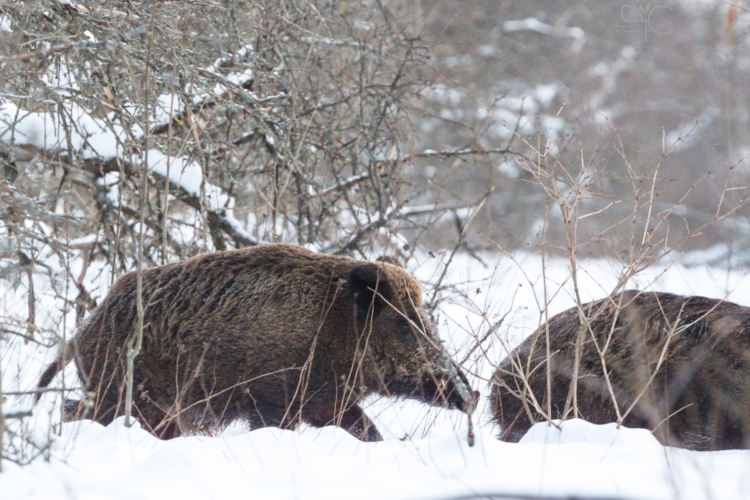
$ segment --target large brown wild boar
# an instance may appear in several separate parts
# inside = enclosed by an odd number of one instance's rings
[[[669,294],[626,291],[611,298],[585,304],[583,309],[590,322],[581,356],[577,394],[580,417],[598,424],[618,421],[595,341],[602,350],[610,337],[604,358],[611,385],[622,415],[636,401],[622,425],[650,429],[662,443],[697,450],[713,450],[750,448],[750,309],[729,302],[693,296],[688,297]],[[544,421],[529,403],[530,416],[519,398],[532,391],[543,410],[547,408],[546,330],[544,324],[536,334],[527,339],[509,355],[518,363],[514,369],[510,356],[501,363],[494,375],[491,402],[494,418],[501,428],[500,440],[518,441],[535,421]],[[581,325],[577,308],[573,308],[553,317],[549,323],[552,383],[552,418],[562,418],[570,388],[575,358],[575,347]],[[522,378],[518,376],[518,365],[528,374],[529,387],[525,393]],[[664,356],[660,369],[656,370],[663,352]]]
[[[144,335],[142,349],[134,364],[134,416],[150,431],[162,439],[220,428],[236,420],[244,420],[252,428],[268,427],[293,428],[302,421],[313,426],[338,425],[363,441],[382,440],[379,432],[357,404],[372,393],[418,399],[424,402],[473,412],[473,404],[465,406],[448,372],[422,304],[421,288],[416,280],[401,267],[387,262],[366,262],[344,257],[319,254],[285,243],[203,255],[143,272]],[[89,402],[67,402],[68,419],[87,417],[105,425],[123,413],[126,346],[136,326],[136,273],[122,275],[101,305],[88,318],[59,360],[47,367],[38,384],[46,387],[70,358],[75,360],[79,376],[90,395]]]

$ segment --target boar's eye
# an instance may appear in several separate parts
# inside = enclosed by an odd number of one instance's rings
[[[400,318],[397,322],[396,327],[397,333],[399,340],[403,343],[410,343],[416,340],[414,328],[412,326],[405,318]]]

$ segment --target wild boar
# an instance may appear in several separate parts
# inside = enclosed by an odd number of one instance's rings
[[[577,399],[581,418],[599,424],[618,421],[613,401],[613,393],[622,416],[632,406],[623,422],[624,426],[650,429],[662,443],[697,450],[750,449],[750,309],[729,302],[694,296],[626,291],[611,298],[585,304],[583,310],[588,320],[580,360]],[[545,420],[531,403],[527,413],[521,398],[532,392],[543,411],[547,408],[546,328],[543,324],[537,333],[524,341],[500,364],[493,377],[491,404],[494,418],[501,428],[500,440],[517,442],[535,421]],[[576,345],[581,325],[578,310],[574,307],[549,320],[552,418],[560,419],[568,401],[575,360]],[[528,387],[519,372],[528,373]],[[608,373],[609,383],[604,375],[604,364]]]
[[[187,433],[211,432],[239,419],[253,428],[268,427],[293,428],[303,422],[315,427],[338,425],[365,442],[382,440],[380,433],[357,404],[372,393],[416,399],[428,403],[472,412],[474,403],[466,404],[459,394],[435,338],[435,330],[422,306],[421,288],[417,280],[402,268],[389,262],[365,262],[346,257],[319,254],[289,244],[273,244],[238,250],[203,254],[190,259],[143,271],[144,326],[142,348],[134,363],[133,415],[154,435],[167,439]],[[86,402],[67,401],[67,419],[88,417],[105,425],[124,412],[126,345],[136,329],[136,274],[132,272],[120,277],[101,305],[86,320],[58,360],[52,363],[40,378],[39,387],[47,386],[69,360],[74,358],[80,379],[90,396]],[[468,385],[466,377],[459,371],[460,379]]]

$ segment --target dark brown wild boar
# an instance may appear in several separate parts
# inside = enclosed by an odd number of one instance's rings
[[[134,364],[134,416],[153,434],[165,438],[220,428],[238,419],[247,422],[251,428],[272,427],[293,428],[302,422],[315,426],[338,425],[363,441],[382,440],[379,432],[357,404],[370,393],[414,398],[430,404],[467,410],[448,373],[427,314],[421,309],[422,299],[419,283],[401,267],[387,262],[368,262],[314,253],[297,246],[274,244],[233,251],[210,253],[143,272],[144,335],[142,349]],[[39,387],[46,386],[71,357],[88,392],[94,394],[87,403],[67,402],[68,418],[90,418],[105,425],[123,413],[126,345],[136,326],[136,273],[122,275],[101,305],[89,317],[65,351],[66,357],[51,364],[40,378]]]
[[[577,396],[581,419],[598,424],[618,421],[596,344],[602,349],[610,339],[604,358],[612,389],[622,415],[636,402],[622,424],[626,426],[650,429],[662,443],[697,450],[713,450],[750,448],[750,309],[729,302],[693,296],[688,297],[669,294],[627,291],[612,298],[585,304],[583,309],[590,323],[581,354]],[[532,425],[531,420],[544,421],[543,417],[529,404],[530,416],[519,398],[524,392],[524,383],[508,357],[502,363],[494,374],[491,401],[494,418],[501,428],[500,440],[518,441]],[[552,383],[552,418],[560,419],[566,406],[574,367],[575,347],[581,323],[577,309],[573,308],[553,317],[549,323]],[[529,376],[529,387],[544,410],[547,408],[546,330],[543,325],[537,333],[524,341],[511,355]],[[663,352],[661,367],[656,370]]]

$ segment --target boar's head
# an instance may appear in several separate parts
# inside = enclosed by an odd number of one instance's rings
[[[412,398],[433,405],[455,408],[468,413],[472,413],[479,395],[477,391],[471,391],[468,381],[460,369],[444,356],[443,349],[436,335],[436,330],[422,306],[422,297],[420,285],[413,276],[397,265],[386,262],[358,265],[349,272],[347,288],[350,299],[354,322],[362,344],[366,344],[370,362],[365,370],[376,391],[382,395]],[[465,383],[465,390],[455,385],[456,377]],[[467,403],[462,395],[462,391],[471,400]]]

